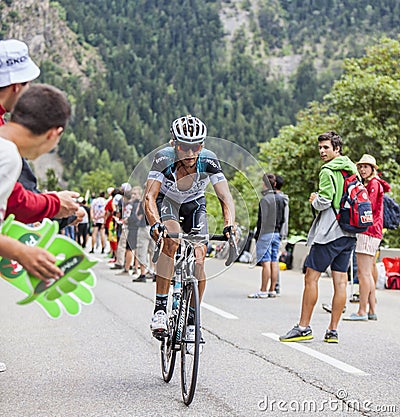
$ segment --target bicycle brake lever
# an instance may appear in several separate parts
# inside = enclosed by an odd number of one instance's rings
[[[161,250],[162,247],[163,237],[164,236],[160,235],[159,236],[156,243],[156,248],[155,248],[152,260],[153,263],[157,263]]]
[[[238,250],[237,243],[235,239],[235,236],[234,235],[230,237],[228,241],[229,243],[229,252],[228,257],[225,263],[225,266],[229,266],[237,259],[239,255]]]

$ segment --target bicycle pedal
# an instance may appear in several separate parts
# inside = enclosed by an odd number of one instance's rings
[[[169,334],[165,331],[153,331],[152,333],[153,337],[160,341],[163,341],[168,335]]]

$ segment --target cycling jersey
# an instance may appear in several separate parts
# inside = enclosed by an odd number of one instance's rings
[[[187,190],[182,190],[178,189],[176,172],[177,168],[177,163],[175,151],[173,147],[168,146],[162,149],[155,155],[151,169],[148,176],[148,180],[155,180],[161,182],[161,186],[160,193],[175,202],[180,204],[192,201],[204,196],[206,187],[210,181],[214,185],[219,182],[226,180],[221,168],[220,163],[215,154],[211,151],[203,148],[198,156],[196,164],[196,172],[193,176],[193,185]]]

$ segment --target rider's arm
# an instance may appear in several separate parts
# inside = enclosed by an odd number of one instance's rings
[[[213,186],[221,205],[224,218],[224,226],[233,226],[235,222],[235,208],[233,199],[227,181],[222,181],[214,184]]]
[[[147,180],[146,188],[144,194],[144,208],[145,214],[149,224],[152,226],[156,223],[161,223],[161,222],[157,206],[156,200],[161,188],[161,182],[154,180]]]

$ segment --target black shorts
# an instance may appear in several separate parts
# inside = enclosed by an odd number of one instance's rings
[[[185,233],[189,233],[194,228],[199,228],[199,234],[208,234],[208,227],[206,213],[206,201],[205,197],[201,197],[195,200],[185,203],[180,204],[169,199],[164,194],[159,194],[157,198],[157,205],[161,220],[163,222],[167,220],[174,220],[180,223],[182,229]]]
[[[313,244],[305,262],[305,266],[319,272],[325,272],[330,264],[332,271],[343,272],[347,272],[349,265],[351,255],[356,243],[356,238],[348,237],[342,237],[325,244]]]

